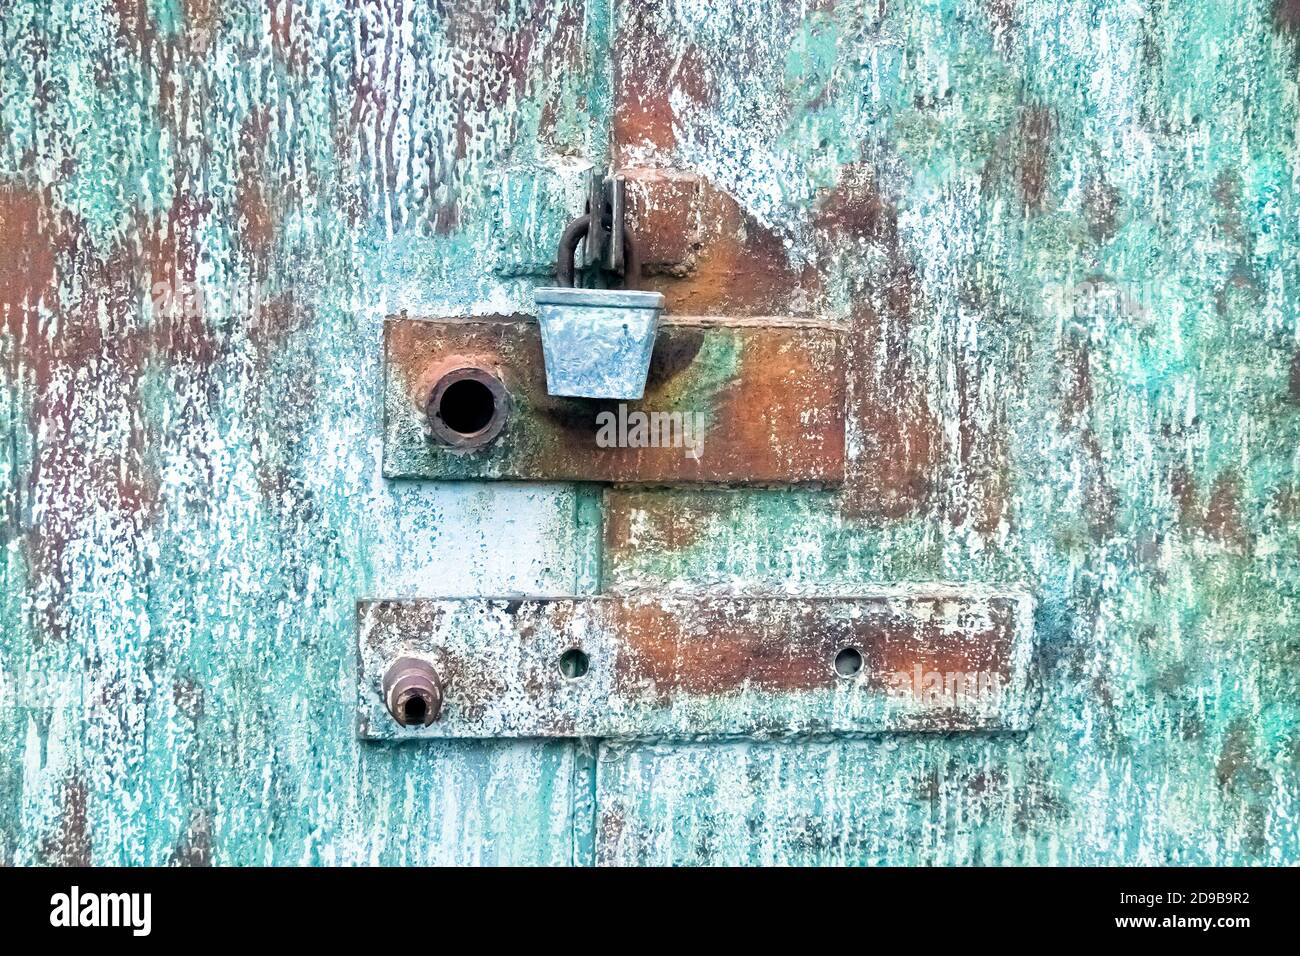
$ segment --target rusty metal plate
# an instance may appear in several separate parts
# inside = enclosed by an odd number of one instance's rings
[[[835,484],[844,474],[845,371],[840,328],[819,322],[782,319],[667,318],[658,335],[643,400],[625,402],[548,396],[539,332],[533,317],[496,317],[428,320],[392,317],[384,325],[384,474],[391,478],[560,480],[669,484]]]
[[[876,733],[891,731],[1025,730],[1030,724],[1034,602],[1025,591],[931,585],[844,596],[626,596],[532,599],[454,599],[363,602],[359,603],[359,731],[362,738],[619,737],[684,739]],[[441,712],[429,726],[403,726],[389,713],[384,700],[384,674],[397,660],[429,661],[438,675]]]

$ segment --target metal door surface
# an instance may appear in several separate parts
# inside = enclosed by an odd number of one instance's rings
[[[1300,5],[1288,0],[764,0],[742,3],[683,0],[14,0],[0,14],[0,863],[191,864],[1300,863],[1300,594],[1300,365],[1297,154]],[[705,599],[823,600],[941,586],[961,595],[1009,589],[1032,596],[1031,682],[1011,719],[900,732],[653,736],[369,740],[358,706],[358,603],[378,599],[608,597],[709,627]],[[752,387],[753,365],[714,385],[742,410],[723,481],[695,485],[616,472],[585,475],[562,447],[545,472],[594,481],[439,481],[394,474],[385,448],[385,322],[532,313],[534,288],[550,284],[560,232],[583,208],[593,167],[622,172],[648,289],[663,293],[668,316],[719,317],[727,329],[782,329],[769,387]],[[842,474],[831,481],[797,452],[799,411],[842,398]],[[763,728],[799,727],[798,680],[779,675]],[[821,372],[786,375],[800,347],[842,376],[842,396]],[[706,659],[691,679],[725,697],[730,677]],[[682,718],[708,730],[722,703]]]

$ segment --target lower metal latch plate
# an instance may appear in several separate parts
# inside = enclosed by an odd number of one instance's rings
[[[382,600],[359,602],[359,733],[366,739],[527,737],[758,738],[902,731],[1023,730],[1030,726],[1033,600],[1023,589],[928,585],[835,596],[619,595],[575,598]],[[385,698],[385,673],[399,662],[409,669],[412,660],[425,662],[438,699],[437,720],[421,706],[423,720],[402,724]]]

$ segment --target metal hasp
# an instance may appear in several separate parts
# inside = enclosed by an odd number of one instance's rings
[[[667,484],[707,483],[749,485],[839,483],[844,475],[845,350],[840,327],[821,322],[785,319],[669,318],[659,328],[643,399],[624,402],[548,395],[538,325],[529,316],[427,320],[390,317],[384,327],[384,474],[388,478],[550,480]]]
[[[583,230],[582,263],[584,268],[598,267],[606,271],[617,273],[625,273],[624,240],[627,233],[626,216],[626,180],[623,174],[609,174],[605,169],[597,167],[591,170],[586,216],[589,220],[588,227]],[[557,270],[563,269],[567,262],[571,269],[572,259],[561,257],[557,260]],[[635,287],[637,276],[632,275],[628,287]]]
[[[535,298],[543,348],[548,393],[557,396],[615,399],[640,399],[643,395],[664,298],[662,293],[637,290],[641,268],[633,237],[624,222],[625,182],[620,178],[604,179],[600,190],[593,186],[588,212],[568,225],[559,244],[556,260],[556,287],[537,288]],[[586,260],[621,275],[625,289],[575,288],[574,263],[577,243],[585,238]]]
[[[359,735],[368,739],[521,737],[774,738],[829,733],[854,735],[894,731],[1021,731],[1031,726],[1032,597],[1022,589],[928,585],[838,596],[616,596],[583,598],[372,601],[359,603]],[[397,659],[439,659],[443,693],[441,717],[435,722],[405,726],[392,718],[385,701],[383,676]]]

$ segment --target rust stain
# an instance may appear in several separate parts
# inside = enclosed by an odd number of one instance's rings
[[[967,793],[977,797],[998,793],[1006,788],[1009,782],[1005,771],[999,767],[975,770],[964,777],[961,786]]]
[[[211,210],[210,202],[196,200],[188,189],[178,190],[162,222],[139,213],[133,232],[106,249],[94,249],[86,232],[65,213],[56,220],[47,194],[0,189],[0,226],[20,253],[0,259],[0,293],[3,297],[5,330],[18,342],[17,362],[28,371],[28,411],[33,433],[42,435],[24,484],[29,498],[54,496],[62,505],[28,527],[16,527],[30,574],[47,595],[34,626],[43,639],[61,639],[66,632],[67,549],[87,534],[86,519],[93,514],[109,514],[137,531],[159,515],[156,448],[167,439],[142,415],[140,390],[151,364],[203,387],[208,403],[219,400],[212,370],[230,348],[230,334],[214,327],[197,293],[198,233]],[[106,448],[87,443],[85,436],[102,416],[107,430],[121,426],[120,409],[128,408],[126,439]],[[52,337],[38,325],[37,301],[62,312],[58,335]],[[147,279],[152,321],[141,322],[141,276]],[[60,302],[55,270],[66,261],[62,285],[75,291]],[[249,333],[255,352],[270,330],[254,326]],[[186,407],[185,416],[203,415],[203,405]],[[304,392],[299,407],[311,406],[314,396]]]
[[[1229,469],[1219,474],[1212,486],[1205,512],[1203,525],[1206,533],[1212,539],[1241,548],[1249,547],[1251,536],[1243,523],[1241,498],[1241,480],[1235,470]]]
[[[1277,29],[1282,32],[1293,33],[1300,32],[1300,0],[1276,0],[1274,15],[1274,22]]]
[[[749,336],[743,345],[738,375],[715,397],[713,412],[716,421],[727,425],[720,461],[709,464],[741,479],[748,475],[779,475],[785,462],[796,458],[829,463],[841,456],[844,443],[843,382],[838,356],[829,353],[825,342],[813,343],[798,336]],[[840,476],[832,469],[827,469],[826,478],[834,480]],[[706,445],[707,454],[715,449]]]
[[[405,31],[422,27],[407,23],[407,8],[388,4],[379,12],[357,3],[357,56],[352,58],[346,99],[333,130],[332,148],[341,168],[351,168],[373,151],[373,165],[359,181],[344,178],[341,208],[354,224],[373,214],[372,203],[403,195],[402,178],[407,175],[420,200],[414,208],[390,204],[388,210],[403,226],[419,224],[442,236],[460,227],[462,211],[458,197],[462,172],[477,161],[477,151],[493,147],[485,141],[499,135],[522,135],[519,103],[536,102],[548,118],[537,132],[539,140],[561,155],[575,153],[581,144],[562,140],[573,135],[572,84],[561,80],[585,69],[587,30],[584,5],[578,0],[538,0],[505,8],[493,2],[440,2],[435,4],[433,16],[445,41],[445,65],[434,72],[433,91],[414,114],[396,101],[404,99]],[[415,149],[402,141],[393,110],[406,111],[411,128],[434,129],[433,149]],[[294,176],[285,187],[312,193],[312,184]],[[571,121],[554,126],[561,111]]]
[[[698,197],[702,227],[692,272],[682,277],[650,276],[644,287],[664,293],[666,309],[671,313],[690,315],[759,315],[808,314],[807,299],[815,299],[821,290],[821,276],[813,266],[794,267],[782,236],[758,223],[733,197],[701,179]]]
[[[270,296],[242,323],[247,333],[257,368],[264,370],[269,369],[275,356],[284,348],[294,335],[308,330],[313,324],[314,311],[308,303],[291,291]]]
[[[1059,393],[1060,423],[1062,430],[1076,436],[1078,449],[1083,460],[1082,479],[1086,517],[1090,533],[1095,540],[1104,540],[1114,534],[1118,503],[1118,494],[1107,477],[1104,451],[1092,425],[1094,394],[1091,369],[1091,354],[1087,342],[1076,336],[1070,336],[1059,351],[1059,365],[1062,370],[1062,381]]]
[[[128,244],[98,251],[70,215],[54,218],[47,195],[0,189],[0,228],[16,237],[28,255],[7,256],[1,274],[6,329],[17,341],[16,360],[24,370],[30,433],[40,436],[24,486],[28,501],[51,498],[61,505],[19,531],[28,572],[46,597],[33,623],[39,640],[63,639],[68,623],[64,606],[69,585],[66,555],[69,544],[85,534],[84,519],[98,510],[118,517],[136,529],[153,514],[157,482],[146,461],[148,445],[136,395],[149,339],[135,319],[137,255]],[[101,447],[86,441],[87,426],[94,427],[96,415],[106,418],[105,428],[112,429],[121,407],[131,409],[125,446]],[[72,264],[65,274],[75,292],[66,302],[55,293],[55,269],[64,260]],[[62,311],[57,336],[41,327],[36,303]]]
[[[682,276],[695,266],[696,251],[702,246],[699,208],[700,186],[698,177],[692,174],[651,169],[623,170],[627,183],[628,210],[643,267],[649,273],[662,272]]]
[[[1059,364],[1064,373],[1060,391],[1061,426],[1065,429],[1077,429],[1087,426],[1093,402],[1093,391],[1090,351],[1086,343],[1077,338],[1070,338],[1059,351]]]
[[[687,551],[718,521],[724,522],[734,509],[734,500],[724,494],[691,500],[687,505],[679,496],[668,493],[617,488],[610,488],[604,494],[604,548],[609,564],[616,566],[638,555],[651,554],[677,554]]]
[[[114,20],[118,39],[128,50],[137,44],[143,49],[151,48],[157,43],[158,37],[157,26],[149,14],[149,0],[111,0],[115,15]]]
[[[89,795],[86,785],[75,777],[65,781],[63,793],[63,804],[56,832],[46,840],[43,849],[47,862],[54,865],[69,867],[89,867],[92,862],[91,840],[88,830],[88,813]]]
[[[236,207],[242,223],[239,234],[258,267],[255,274],[260,278],[265,276],[266,260],[274,239],[276,223],[267,194],[261,158],[270,130],[270,111],[266,107],[252,111],[243,124],[240,136],[240,164],[241,172],[236,203]]]
[[[687,621],[679,607],[651,602],[621,604],[617,630],[630,656],[628,667],[617,674],[618,685],[628,693],[649,687],[661,701],[682,693],[703,697],[728,695],[742,690],[803,691],[833,687],[840,681],[832,662],[839,648],[856,647],[863,655],[867,687],[888,691],[899,674],[996,674],[1004,680],[1011,678],[1011,626],[1005,606],[992,609],[990,628],[979,630],[966,626],[957,641],[942,622],[917,620],[906,613],[867,614],[855,621],[835,615],[825,603],[784,599],[750,605],[702,601],[695,604]]]
[[[446,23],[446,39],[458,50],[463,51],[462,59],[470,63],[481,64],[473,84],[466,84],[466,92],[473,94],[462,99],[459,105],[469,111],[487,114],[529,97],[539,77],[551,76],[581,62],[583,51],[583,5],[572,0],[534,0],[520,14],[518,23],[510,26],[503,23],[499,5],[489,0],[441,0],[436,6],[437,14]],[[400,23],[401,13],[395,10],[393,15]]]
[[[496,317],[469,321],[389,320],[386,353],[391,376],[386,402],[390,426],[386,466],[401,461],[390,474],[642,482],[838,482],[844,475],[844,359],[838,330],[816,324],[667,324],[661,329],[644,399],[625,403],[550,396],[546,391],[540,341],[535,321]],[[500,376],[512,398],[501,439],[473,456],[451,456],[425,439],[418,392],[426,372],[450,355],[497,355]],[[651,445],[644,441],[598,446],[598,415],[602,414],[675,413],[701,442],[698,456],[679,439]],[[722,356],[701,364],[699,357],[709,341]],[[733,354],[739,367],[732,372],[725,364]],[[395,438],[391,422],[401,426]]]
[[[1220,229],[1227,238],[1240,239],[1243,234],[1243,223],[1241,207],[1241,184],[1240,177],[1236,170],[1223,169],[1216,178],[1213,194],[1220,211],[1218,223]]]
[[[819,203],[813,222],[815,226],[841,237],[880,246],[883,250],[897,254],[899,250],[896,209],[877,190],[873,171],[869,165],[853,164],[842,170],[840,182]]]
[[[1224,737],[1215,771],[1218,784],[1225,791],[1232,791],[1235,785],[1242,782],[1254,768],[1252,757],[1252,740],[1253,732],[1250,722],[1239,718],[1232,723]]]
[[[996,49],[1005,56],[1010,52],[1013,44],[1015,31],[1019,27],[1016,20],[1017,0],[985,0],[985,10],[994,35]]]
[[[1099,243],[1106,243],[1118,233],[1122,198],[1118,190],[1103,177],[1099,172],[1090,178],[1085,188],[1084,203],[1084,213],[1090,236]]]
[[[1090,534],[1099,541],[1109,538],[1115,531],[1118,506],[1118,494],[1106,476],[1104,452],[1094,432],[1090,429],[1080,436],[1080,447],[1087,464],[1084,491]]]
[[[1196,492],[1196,478],[1186,466],[1179,466],[1170,474],[1169,485],[1170,492],[1178,504],[1178,523],[1184,528],[1199,528],[1201,523],[1200,500]]]
[[[1005,680],[1011,677],[1009,626],[1004,609],[994,608],[992,626],[985,630],[963,629],[960,640],[954,640],[941,624],[932,622],[920,625],[900,618],[887,627],[880,625],[866,649],[868,673],[874,686],[885,689],[894,675],[919,673],[945,675],[992,673]]]
[[[456,231],[460,225],[460,211],[459,204],[454,200],[449,200],[438,205],[433,215],[432,226],[434,233],[441,236],[450,234]]]
[[[896,520],[923,512],[933,503],[939,454],[943,439],[939,418],[929,405],[926,380],[912,357],[909,342],[914,303],[919,296],[915,270],[901,250],[895,209],[879,192],[870,166],[857,165],[845,168],[840,183],[822,200],[813,224],[838,241],[850,241],[874,247],[884,255],[885,272],[877,286],[863,279],[854,282],[847,366],[854,371],[849,381],[848,415],[856,421],[862,445],[860,454],[848,463],[843,501],[846,515],[870,521]]]
[[[577,0],[564,0],[557,4],[538,0],[535,10],[539,16],[543,12],[553,13],[556,19],[550,47],[547,54],[548,61],[566,69],[578,71],[584,67],[583,41],[585,34],[586,4]],[[566,91],[563,84],[546,84],[547,89],[538,129],[538,139],[559,152],[564,152],[573,145],[562,136],[556,119],[566,112],[565,101]]]
[[[599,821],[598,828],[598,846],[602,855],[614,856],[620,853],[620,848],[626,839],[630,837],[629,831],[631,828],[625,812],[621,806],[602,800],[598,806]]]
[[[1243,301],[1256,305],[1261,301],[1263,290],[1255,277],[1250,273],[1248,264],[1242,261],[1234,269],[1231,275],[1215,292],[1215,306],[1217,314],[1223,316],[1229,314],[1234,304]]]
[[[300,23],[295,23],[295,15],[300,9],[297,5],[289,3],[277,4],[272,0],[269,11],[271,22],[270,38],[273,51],[277,58],[290,72],[303,76],[307,75],[310,64],[310,51],[311,33]]]
[[[266,423],[251,438],[252,455],[257,464],[257,479],[262,499],[288,521],[310,522],[313,505],[304,472],[309,466],[303,459],[300,437],[311,428],[320,397],[317,385],[317,357],[309,351],[290,364],[282,358],[298,334],[311,327],[314,316],[313,308],[290,292],[271,297],[241,323],[246,327],[252,366],[258,372],[246,394],[243,418]]]
[[[959,472],[948,511],[949,522],[957,527],[969,522],[979,534],[993,534],[1010,515],[1012,476],[1005,410],[1000,403],[990,414],[980,403],[982,379],[975,356],[968,356],[957,364],[958,434],[960,444],[958,451]]]
[[[1202,505],[1193,475],[1184,467],[1179,466],[1171,476],[1171,490],[1178,505],[1179,523],[1181,527],[1204,534],[1207,538],[1241,551],[1249,548],[1253,538],[1243,519],[1241,497],[1242,493],[1240,477],[1234,469],[1227,469],[1219,474],[1211,486],[1207,502]]]
[[[1021,195],[1028,213],[1037,213],[1043,210],[1047,192],[1048,180],[1052,162],[1052,146],[1057,130],[1057,121],[1053,111],[1043,106],[1028,106],[1022,109],[1018,125],[1019,150],[1017,156],[1017,163]]]
[[[185,836],[175,848],[168,864],[172,866],[195,867],[207,867],[212,865],[212,833],[210,817],[206,810],[198,809],[191,813]]]
[[[612,135],[618,162],[623,163],[644,150],[669,156],[676,146],[678,118],[671,104],[672,93],[683,96],[695,107],[705,109],[717,101],[716,80],[702,52],[692,44],[669,44],[659,32],[655,22],[659,5],[653,2],[622,5],[615,65],[615,104]]]
[[[1292,521],[1300,517],[1300,488],[1287,482],[1274,489],[1272,496],[1272,503],[1279,516],[1285,520]]]
[[[855,354],[865,357],[882,356],[879,373],[860,375],[849,402],[862,440],[862,456],[853,462],[847,477],[844,498],[845,514],[868,521],[899,520],[928,511],[937,489],[938,456],[942,441],[941,422],[927,401],[923,382],[904,351],[908,347],[898,339],[899,327],[891,323],[881,330],[879,314],[869,307],[855,311]]]
[[[213,208],[210,200],[199,199],[188,190],[181,190],[174,196],[164,222],[148,224],[142,231],[143,262],[138,266],[151,277],[151,293],[156,303],[150,347],[165,365],[189,367],[190,373],[206,377],[222,354],[222,344],[205,318],[205,305],[199,292],[198,265],[201,252],[200,230]]]
[[[188,48],[193,55],[202,56],[207,52],[213,40],[220,16],[221,0],[183,0],[186,38]]]
[[[172,694],[173,702],[178,711],[191,721],[196,722],[201,719],[204,709],[204,688],[190,675],[179,675],[173,679]]]
[[[648,602],[628,607],[619,624],[631,665],[617,674],[622,689],[632,691],[650,681],[658,698],[667,699],[677,693],[705,696],[724,695],[748,688],[769,691],[807,690],[834,685],[836,678],[828,657],[809,654],[797,643],[796,635],[810,633],[812,621],[787,622],[795,629],[780,631],[763,622],[735,619],[717,613],[717,607],[701,603],[686,635],[679,610]]]
[[[4,306],[7,333],[15,338],[19,337],[25,323],[35,321],[34,306],[43,299],[51,299],[56,293],[54,282],[56,248],[63,239],[49,222],[51,201],[48,189],[38,191],[12,186],[0,186],[0,230],[5,242],[5,255],[0,256],[0,305]]]

